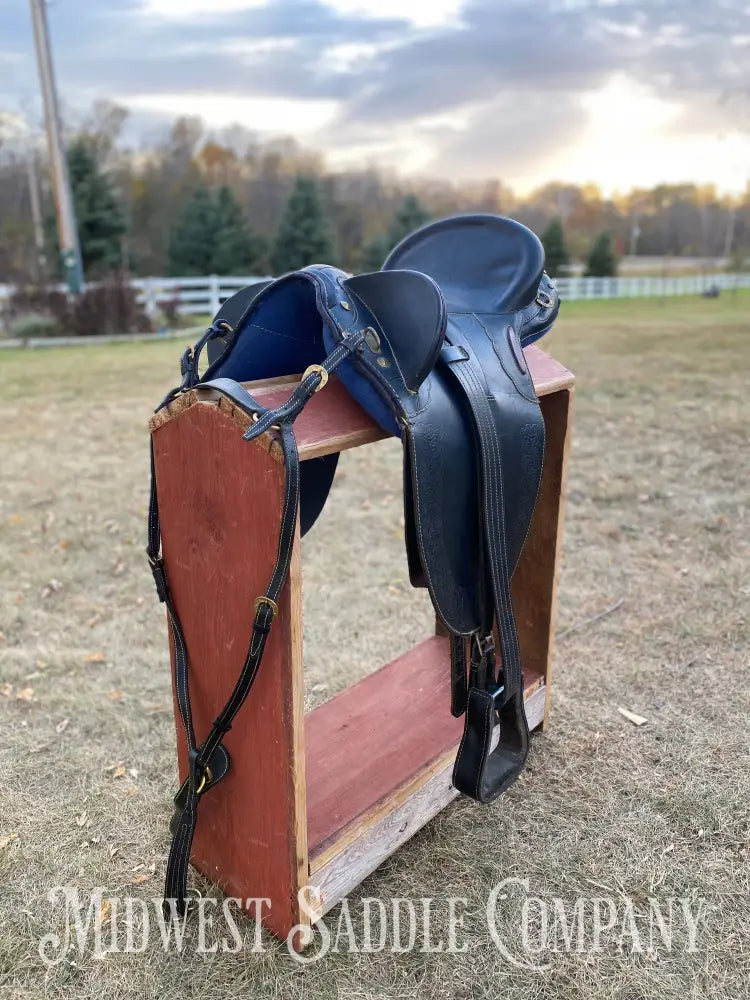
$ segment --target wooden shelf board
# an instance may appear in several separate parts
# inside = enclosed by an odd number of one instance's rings
[[[334,375],[324,390],[315,394],[295,422],[295,434],[301,461],[375,442],[389,436],[364,412]],[[574,377],[565,367],[533,345],[524,350],[537,393],[542,396],[573,385]],[[281,405],[288,397],[297,377],[284,376],[283,378],[242,384],[265,406],[271,408]]]
[[[452,751],[415,779],[399,798],[390,802],[388,811],[361,823],[354,836],[346,843],[338,844],[324,856],[318,855],[311,861],[309,883],[313,891],[312,902],[316,912],[313,923],[352,891],[419,830],[459,795],[452,783],[453,758],[456,751]],[[543,723],[546,688],[544,684],[527,694],[525,705],[530,731]]]
[[[463,729],[463,720],[450,715],[450,665],[448,639],[434,635],[305,716],[308,848],[312,871],[362,833],[362,829],[389,811],[426,781],[434,770],[445,767],[458,748]],[[542,675],[526,672],[526,697],[543,685]]]
[[[324,389],[311,398],[295,422],[294,428],[300,460],[304,461],[379,441],[389,436],[364,411],[334,375]],[[231,416],[241,430],[247,429],[252,421],[245,413],[212,390],[199,387],[179,397],[150,419],[150,428],[154,431],[197,403],[217,405]],[[564,366],[533,345],[524,350],[537,393],[540,397],[572,386],[575,378]],[[301,375],[295,375],[241,384],[261,403],[269,409],[285,403]],[[258,441],[279,460],[278,447],[274,448],[275,432],[270,432]]]

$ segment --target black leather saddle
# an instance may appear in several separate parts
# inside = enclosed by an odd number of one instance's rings
[[[452,713],[466,720],[453,774],[455,788],[483,803],[493,800],[520,774],[529,750],[521,664],[510,590],[510,580],[526,539],[539,487],[544,455],[544,423],[522,348],[547,333],[557,314],[560,300],[544,271],[544,252],[537,237],[518,222],[486,214],[448,218],[417,230],[392,251],[380,272],[353,276],[319,264],[242,290],[224,304],[203,339],[182,357],[183,383],[162,402],[199,384],[225,394],[254,418],[245,439],[276,432],[285,454],[287,494],[279,539],[279,558],[266,594],[258,598],[246,661],[232,697],[205,740],[198,742],[192,730],[188,691],[188,650],[175,657],[176,689],[189,745],[190,775],[178,794],[165,896],[184,906],[187,864],[198,799],[227,772],[229,761],[221,740],[251,687],[275,612],[275,600],[286,577],[298,508],[303,532],[309,530],[324,505],[335,470],[337,455],[298,463],[292,427],[295,418],[333,371],[372,418],[403,441],[406,545],[411,583],[428,589],[437,615],[451,638]],[[303,372],[285,404],[269,412],[238,383]],[[181,630],[171,605],[159,544],[157,498],[153,480],[148,553],[161,599],[166,601],[173,629]],[[210,363],[204,377],[198,378],[198,356],[207,343]]]

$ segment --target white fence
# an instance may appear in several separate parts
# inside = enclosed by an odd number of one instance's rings
[[[579,277],[559,277],[553,280],[563,301],[644,297],[656,297],[701,294],[713,288],[723,291],[731,291],[739,289],[750,289],[750,274],[706,273],[697,275],[667,276],[657,276]]]
[[[727,291],[750,288],[750,274],[705,273],[693,275],[669,277],[649,276],[622,276],[606,278],[586,277],[557,277],[555,284],[563,301],[602,299],[698,295],[712,288]],[[264,276],[210,276],[203,277],[152,277],[133,280],[148,313],[153,316],[164,310],[168,312],[172,309],[182,315],[213,316],[222,303],[239,289],[253,282],[264,280]],[[0,303],[13,292],[11,285],[0,285]]]
[[[559,277],[554,280],[562,301],[578,300],[697,295],[713,287],[723,291],[750,288],[750,274],[735,274],[719,273],[669,277],[651,276],[599,278],[593,277]],[[227,298],[246,285],[264,279],[259,276],[235,276],[227,277],[214,275],[202,278],[148,278],[135,280],[134,284],[141,290],[144,303],[150,313],[156,312],[160,304],[172,301],[178,313],[192,315],[213,315]]]
[[[132,284],[141,291],[141,298],[148,313],[152,315],[165,307],[175,309],[180,315],[214,315],[224,301],[240,289],[255,282],[267,280],[267,276],[223,276],[212,275],[204,277],[178,277],[174,278],[152,277],[133,280]]]

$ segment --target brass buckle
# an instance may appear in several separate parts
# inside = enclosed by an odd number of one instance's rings
[[[320,383],[315,387],[314,392],[317,392],[327,384],[329,377],[329,373],[322,365],[316,364],[311,364],[305,371],[302,377],[302,381],[304,381],[308,375],[316,373],[321,377]]]
[[[213,777],[210,767],[206,766],[200,783],[196,790],[195,794],[200,795],[206,785],[212,783]]]
[[[257,614],[259,607],[264,604],[268,605],[272,609],[274,620],[278,613],[278,606],[275,601],[265,595],[255,598],[254,607],[255,613]]]

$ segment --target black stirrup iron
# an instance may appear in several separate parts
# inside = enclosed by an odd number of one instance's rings
[[[273,429],[285,454],[285,498],[275,567],[264,594],[257,596],[245,660],[231,696],[206,735],[194,733],[189,692],[189,653],[171,598],[162,555],[153,453],[147,553],[161,601],[165,603],[174,642],[174,685],[188,748],[189,774],[176,796],[165,890],[165,910],[184,914],[187,900],[187,872],[199,800],[229,772],[230,760],[222,740],[249,693],[258,671],[289,567],[298,512],[303,533],[312,526],[323,507],[334,476],[337,455],[299,462],[293,429],[296,417],[333,372],[378,425],[403,440],[406,551],[412,585],[428,588],[437,615],[451,638],[451,711],[466,720],[453,774],[455,788],[481,802],[489,802],[506,789],[523,769],[530,742],[523,701],[523,677],[509,584],[527,535],[538,492],[544,456],[544,423],[522,348],[547,332],[558,313],[559,299],[544,271],[544,253],[538,238],[517,222],[495,216],[477,215],[445,219],[416,231],[392,251],[382,271],[353,277],[321,264],[243,289],[225,303],[198,344],[182,356],[182,383],[165,397],[159,409],[183,392],[201,385],[224,395],[254,419],[244,438],[249,441]],[[265,408],[238,383],[303,372],[287,401],[272,411]],[[197,371],[201,352],[207,346],[210,364],[202,378]]]

